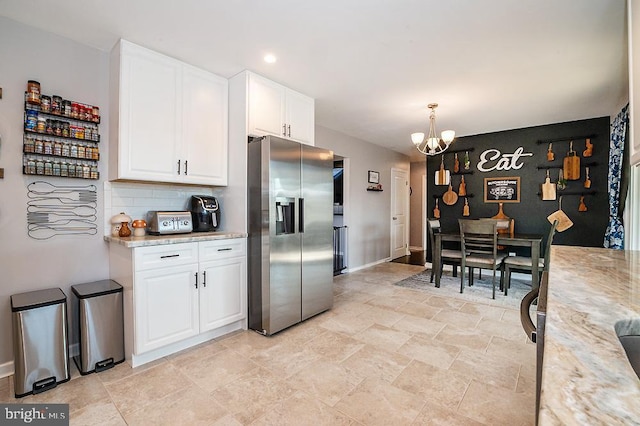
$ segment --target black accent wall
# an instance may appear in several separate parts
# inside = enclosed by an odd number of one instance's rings
[[[453,189],[457,194],[462,175],[465,179],[467,193],[473,195],[468,198],[471,219],[495,216],[498,212],[499,204],[484,202],[483,186],[485,177],[520,177],[520,203],[504,203],[503,210],[506,215],[515,219],[515,232],[523,234],[547,234],[550,225],[546,217],[559,208],[558,199],[562,194],[562,209],[574,223],[573,227],[554,236],[554,244],[581,246],[601,247],[608,222],[608,205],[607,184],[610,117],[590,119],[457,138],[444,154],[445,168],[450,171]],[[571,139],[581,161],[580,180],[568,181],[566,189],[557,191],[557,201],[542,201],[540,193],[547,171],[538,167],[559,167],[549,169],[552,182],[557,182],[559,171],[568,152]],[[480,172],[477,167],[482,153],[489,149],[498,149],[503,154],[513,154],[518,147],[523,147],[523,152],[534,155],[519,158],[523,168],[516,170]],[[427,156],[427,211],[429,217],[433,217],[436,196],[440,196],[446,192],[449,186],[435,186],[435,172],[440,169],[441,156]],[[459,197],[457,203],[449,207],[439,199],[440,219],[443,231],[458,231],[458,218],[463,218],[464,197]],[[553,142],[554,162],[547,162],[548,144],[537,141],[567,139]],[[597,163],[590,166],[591,189],[583,188],[586,163]],[[593,145],[593,156],[584,158],[585,139],[588,135]],[[453,174],[454,154],[457,150],[461,170],[466,175]],[[464,170],[464,150],[473,149],[470,153],[470,171]],[[594,193],[583,196],[588,211],[578,212],[581,192]]]

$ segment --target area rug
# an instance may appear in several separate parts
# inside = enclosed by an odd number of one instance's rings
[[[530,276],[512,274],[510,286],[507,297],[499,288],[499,270],[496,275],[496,300],[492,299],[492,271],[483,270],[482,279],[478,278],[477,271],[474,277],[474,286],[468,287],[468,276],[465,277],[465,283],[464,292],[460,294],[460,275],[453,277],[450,270],[442,273],[440,288],[435,288],[435,278],[433,283],[430,282],[431,269],[425,269],[424,271],[395,283],[398,286],[422,291],[430,294],[461,299],[470,301],[502,306],[508,306],[514,308],[519,308],[521,300],[531,289],[531,280]]]

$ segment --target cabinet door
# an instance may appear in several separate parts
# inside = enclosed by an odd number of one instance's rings
[[[314,117],[314,99],[299,93],[291,90],[287,90],[286,101],[286,113],[287,137],[293,140],[310,145],[314,145],[315,120]]]
[[[197,264],[191,264],[167,268],[160,268],[147,270],[135,273],[135,288],[134,292],[135,314],[135,353],[139,354],[154,349],[194,336],[199,333],[198,310],[198,290],[195,285],[198,269]]]
[[[246,272],[246,256],[232,258],[201,263],[201,270],[204,277],[200,293],[200,332],[211,330],[245,318],[246,314],[247,293]]]
[[[186,183],[214,185],[227,185],[228,109],[228,84],[227,80],[191,66],[185,65],[183,69],[183,81],[182,142],[181,157],[185,164],[182,171],[181,180]]]
[[[276,83],[253,74],[249,75],[249,123],[248,134],[253,135],[262,136],[266,135],[285,136],[283,132],[283,127],[285,124],[285,88]]]
[[[176,143],[181,131],[177,113],[181,107],[177,97],[180,92],[180,67],[177,61],[144,48],[123,42],[121,50],[119,132],[118,168],[119,172],[118,178],[127,179],[135,179],[170,182],[177,180]]]

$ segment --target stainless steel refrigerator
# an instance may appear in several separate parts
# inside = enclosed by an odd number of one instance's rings
[[[333,152],[271,136],[250,139],[248,147],[248,236],[249,264],[249,327],[265,335],[273,334],[331,308],[333,304],[333,254],[332,250],[333,228]]]

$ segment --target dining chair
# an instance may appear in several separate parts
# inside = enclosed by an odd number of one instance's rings
[[[457,267],[461,264],[462,252],[459,250],[441,248],[441,260],[440,271],[442,271],[442,265],[445,264],[451,265],[453,269],[453,276],[457,278]],[[435,248],[435,241],[434,234],[439,233],[441,228],[439,219],[431,219],[427,221],[431,250],[431,259],[433,263]],[[430,282],[433,282],[435,269],[432,264]]]
[[[511,256],[504,259],[503,264],[503,287],[505,296],[507,295],[510,284],[511,272],[515,271],[532,273],[532,258],[524,256]],[[550,259],[550,254],[552,242],[558,223],[556,219],[551,226],[548,235],[543,258],[539,260],[539,267],[540,275],[545,271],[549,271]],[[537,277],[539,283],[540,277]],[[534,278],[532,276],[532,283]]]
[[[502,262],[506,255],[498,252],[497,235],[497,226],[496,221],[459,219],[459,223],[461,239],[461,247],[463,255],[461,259],[461,285],[460,292],[463,293],[465,276],[465,268],[470,266],[469,281],[469,285],[473,285],[473,267],[492,270],[493,274],[492,281],[492,298],[495,299],[496,270],[502,271]]]

